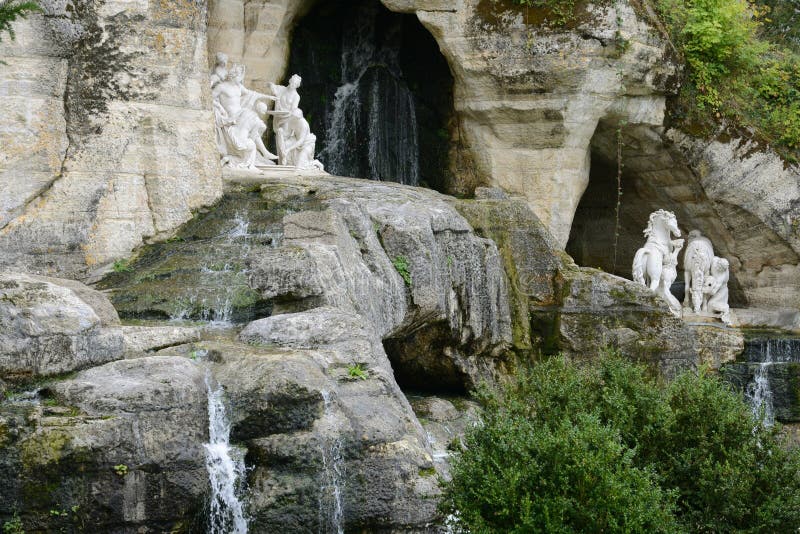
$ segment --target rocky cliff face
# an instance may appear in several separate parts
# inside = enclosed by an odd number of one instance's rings
[[[665,96],[673,91],[679,66],[643,11],[626,2],[578,2],[577,19],[561,27],[545,22],[548,13],[502,0],[382,0],[389,10],[415,15],[436,40],[453,76],[452,177],[441,189],[466,195],[459,199],[425,189],[345,178],[220,172],[213,144],[213,124],[207,92],[208,52],[226,51],[249,66],[247,83],[256,89],[281,78],[287,65],[292,29],[313,5],[311,0],[216,0],[192,2],[96,1],[45,4],[46,12],[19,26],[17,42],[0,44],[3,123],[0,133],[0,262],[0,328],[0,520],[19,512],[29,530],[77,529],[89,524],[110,532],[197,532],[210,491],[203,446],[208,440],[208,379],[223,386],[230,409],[231,443],[244,449],[249,489],[244,499],[253,531],[300,530],[436,531],[437,475],[447,476],[447,444],[476,419],[475,407],[428,396],[462,394],[483,381],[495,382],[539,354],[563,353],[579,360],[606,346],[646,361],[666,376],[707,364],[716,369],[743,351],[739,331],[679,321],[650,292],[622,278],[650,210],[675,210],[686,231],[698,226],[732,262],[734,296],[740,303],[775,308],[796,306],[798,286],[798,171],[743,140],[702,141],[664,126]],[[29,273],[53,273],[99,281],[101,293],[74,282]],[[608,215],[614,212],[619,163],[624,192],[619,221]],[[124,256],[131,259],[108,275],[110,263]],[[622,239],[611,243],[617,225]]]
[[[216,200],[222,186],[214,146],[206,76],[206,6],[195,2],[131,2],[102,0],[85,2],[41,2],[45,12],[17,25],[17,40],[0,44],[0,55],[8,64],[0,74],[3,97],[3,126],[0,141],[0,246],[3,266],[38,273],[86,277],[93,269],[126,256],[146,239],[165,235],[190,218],[192,210]]]
[[[309,528],[407,532],[436,532],[437,476],[447,476],[448,448],[476,417],[444,400],[415,396],[419,420],[400,386],[432,394],[462,394],[482,381],[493,382],[541,350],[588,358],[604,345],[647,360],[666,375],[701,364],[703,342],[696,331],[673,318],[659,300],[632,283],[598,271],[578,268],[563,254],[525,202],[488,189],[479,200],[458,200],[424,189],[334,177],[262,177],[228,173],[229,189],[217,205],[185,224],[172,241],[145,247],[124,271],[102,281],[123,319],[147,319],[147,324],[123,327],[104,295],[73,282],[20,275],[4,275],[0,321],[7,326],[0,364],[7,399],[0,404],[0,479],[9,490],[0,503],[0,517],[11,517],[16,506],[26,526],[46,528],[77,524],[99,525],[111,533],[142,529],[190,532],[207,518],[201,511],[210,494],[203,446],[209,439],[207,408],[211,383],[222,385],[230,408],[231,443],[244,450],[248,489],[242,496],[252,531]],[[206,329],[175,327],[175,319],[205,321]]]

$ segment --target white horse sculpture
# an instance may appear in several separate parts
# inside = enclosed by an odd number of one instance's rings
[[[683,240],[672,240],[673,233],[677,238],[681,236],[674,213],[664,210],[658,210],[650,215],[647,228],[643,231],[647,239],[646,244],[636,252],[633,263],[633,280],[648,287],[656,293],[661,282],[665,259],[673,253],[676,246],[682,246]]]
[[[689,234],[688,242],[684,256],[684,263],[685,293],[684,306],[693,308],[694,313],[699,313],[704,306],[704,292],[706,278],[710,275],[711,266],[715,256],[712,243],[709,239],[703,236],[699,230],[692,230]]]

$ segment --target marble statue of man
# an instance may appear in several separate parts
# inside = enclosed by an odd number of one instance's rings
[[[214,86],[212,92],[217,130],[217,142],[222,158],[223,165],[254,170],[260,165],[271,165],[277,157],[269,152],[263,142],[262,137],[266,129],[264,118],[268,110],[266,101],[270,100],[269,96],[247,89],[243,84],[245,70],[243,65],[234,65],[228,71],[225,78]]]
[[[286,124],[285,129],[286,134],[284,152],[285,150],[286,164],[301,169],[314,169],[323,170],[324,168],[321,162],[313,158],[314,154],[316,142],[316,136],[310,132],[310,126],[307,120],[304,118],[302,110],[296,109],[291,114]]]
[[[295,111],[299,110],[300,96],[297,90],[300,86],[302,82],[301,77],[296,74],[289,79],[287,86],[283,86],[275,84],[269,84],[270,90],[274,96],[275,104],[273,114],[273,130],[275,134],[276,146],[280,165],[292,165],[286,150],[287,143],[287,139],[290,134],[289,129],[289,123]]]

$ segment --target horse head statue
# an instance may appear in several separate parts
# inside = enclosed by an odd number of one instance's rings
[[[644,231],[644,235],[650,240],[652,238],[666,238],[666,242],[670,240],[672,235],[679,237],[681,236],[676,217],[674,213],[663,209],[659,209],[651,214],[648,221],[648,225]]]

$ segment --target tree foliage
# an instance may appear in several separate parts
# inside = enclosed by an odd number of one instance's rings
[[[725,119],[734,126],[749,130],[758,138],[774,146],[789,160],[797,159],[800,146],[800,77],[798,73],[799,54],[784,37],[793,33],[785,28],[779,33],[770,17],[775,2],[771,0],[756,2],[748,0],[658,0],[658,7],[674,42],[685,57],[688,68],[688,78],[681,91],[681,110],[676,118],[686,119],[694,125],[707,129],[716,125],[720,119]],[[786,9],[780,9],[781,20],[791,20],[783,13]]]
[[[465,439],[465,448],[454,460],[452,481],[446,485],[443,509],[461,527],[473,533],[520,532],[792,532],[800,526],[800,462],[797,451],[786,449],[774,430],[757,425],[743,400],[716,376],[686,374],[666,386],[649,377],[644,368],[610,355],[593,364],[578,366],[557,357],[536,365],[503,390],[480,394],[485,407],[483,425],[472,430]]]
[[[2,42],[3,34],[7,33],[11,40],[14,40],[15,36],[13,27],[13,23],[18,19],[26,17],[29,13],[40,11],[39,5],[33,1],[5,0],[0,0],[0,42]]]

